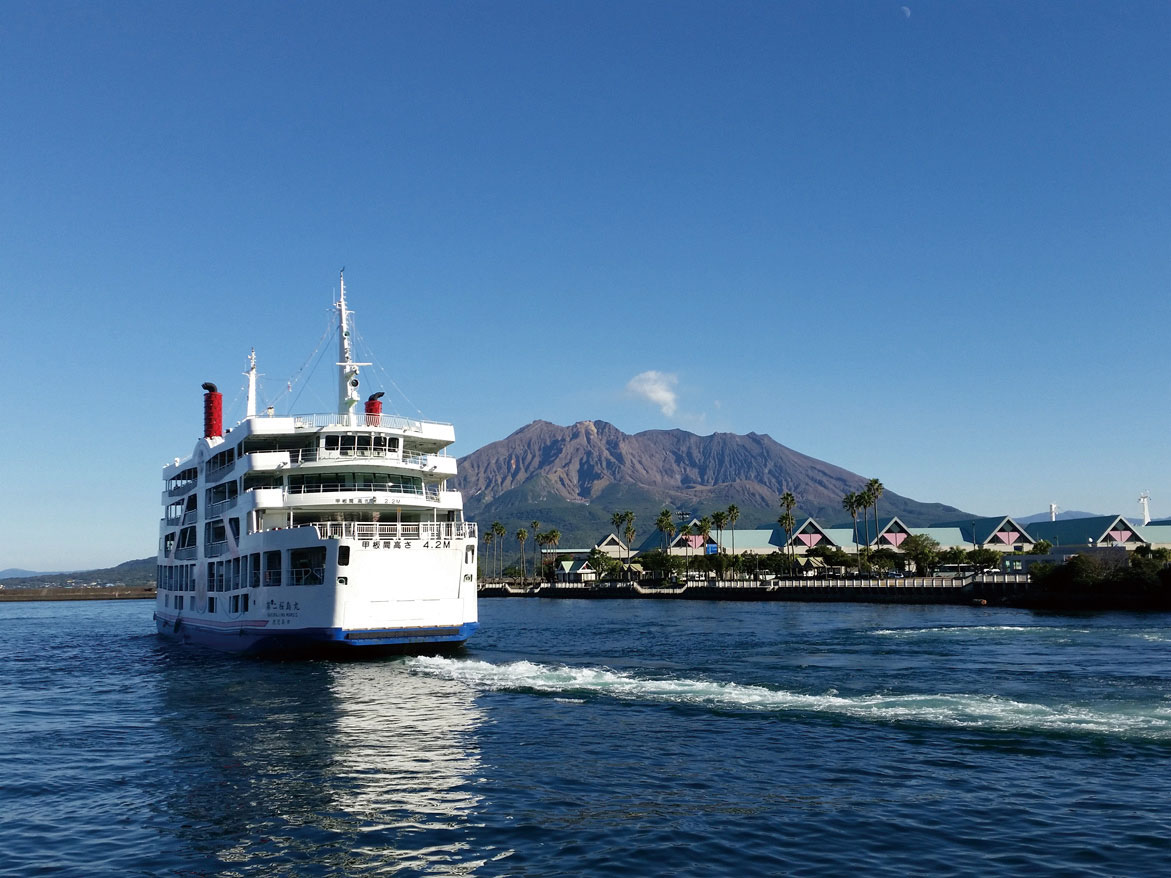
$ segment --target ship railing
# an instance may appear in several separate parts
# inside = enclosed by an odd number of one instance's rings
[[[236,465],[236,461],[234,460],[214,468],[208,467],[205,472],[205,482],[215,481],[228,472]]]
[[[197,557],[197,547],[183,547],[175,550],[175,560],[191,560]]]
[[[263,575],[263,581],[265,586],[280,586],[282,583],[282,578],[281,571],[277,570],[273,570],[269,571],[265,571]]]
[[[180,524],[183,516],[182,515],[164,516],[164,524],[167,526],[176,526]]]
[[[197,516],[197,509],[192,509],[186,511],[182,516],[181,524],[186,525],[194,523]]]
[[[207,557],[217,557],[221,556],[227,552],[227,541],[220,541],[209,543],[206,548],[205,555]]]
[[[206,513],[208,518],[212,518],[218,516],[223,512],[236,506],[238,502],[238,496],[225,499],[212,504],[207,508]]]
[[[295,485],[291,485],[286,489],[289,494],[341,493],[348,492],[378,492],[404,494],[424,497],[429,500],[438,501],[440,492],[437,488],[429,486],[404,485],[387,482],[357,482],[352,484],[330,483]]]
[[[190,491],[196,484],[196,480],[189,480],[174,484],[168,487],[167,492],[168,496],[173,497],[177,497]]]
[[[427,426],[451,427],[451,423],[404,418],[400,416],[385,414],[369,416],[363,413],[355,413],[351,416],[334,413],[293,415],[294,428],[305,428],[365,426],[380,426],[422,433]]]
[[[422,467],[427,465],[431,457],[446,457],[442,453],[434,455],[408,451],[401,452],[384,449],[337,449],[297,448],[295,449],[273,449],[277,452],[288,453],[291,465],[343,459],[350,460],[374,459],[379,460],[385,459],[410,465]]]
[[[294,568],[290,571],[291,581],[293,585],[321,585],[324,581],[324,568]]]
[[[478,534],[476,522],[420,522],[416,523],[346,522],[318,522],[313,524],[321,538],[348,538],[366,541],[451,539],[476,539]]]

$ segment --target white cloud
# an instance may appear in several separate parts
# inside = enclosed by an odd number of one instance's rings
[[[634,376],[628,383],[626,387],[627,391],[635,395],[643,398],[658,406],[664,415],[671,416],[675,414],[677,406],[677,396],[675,390],[678,380],[677,374],[665,373],[654,370],[649,370]]]

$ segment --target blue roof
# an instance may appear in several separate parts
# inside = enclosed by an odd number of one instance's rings
[[[1014,530],[1019,534],[1023,535],[1025,542],[1032,542],[1030,531],[1006,515],[996,517],[984,517],[934,523],[930,526],[937,528],[959,528],[963,534],[965,542],[969,544],[985,544],[994,543],[1002,545],[1009,545],[993,538],[1006,522],[1010,530]]]
[[[1142,539],[1141,531],[1120,515],[1108,515],[1083,518],[1036,522],[1029,525],[1028,530],[1034,541],[1045,540],[1055,546],[1083,546],[1103,541],[1110,530],[1128,530],[1138,535]]]

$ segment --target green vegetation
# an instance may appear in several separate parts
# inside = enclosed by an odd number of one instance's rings
[[[1171,609],[1171,550],[1145,547],[1138,548],[1118,564],[1108,556],[1077,554],[1061,564],[1036,563],[1029,572],[1033,586],[1020,604],[1040,608],[1065,609]]]

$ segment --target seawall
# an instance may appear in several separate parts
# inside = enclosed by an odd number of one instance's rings
[[[682,585],[660,586],[629,582],[516,584],[512,583],[482,583],[479,590],[480,597],[520,597],[598,599],[653,599],[888,603],[911,604],[945,604],[1000,603],[1028,589],[1028,577],[1006,575],[995,575],[984,577],[923,577],[892,579],[819,580],[798,579],[745,582],[731,581],[713,581],[693,582]]]
[[[115,600],[140,599],[155,599],[156,592],[153,586],[107,588],[101,587],[88,588],[84,587],[72,588],[57,587],[45,588],[10,588],[0,589],[0,602],[27,601]]]

